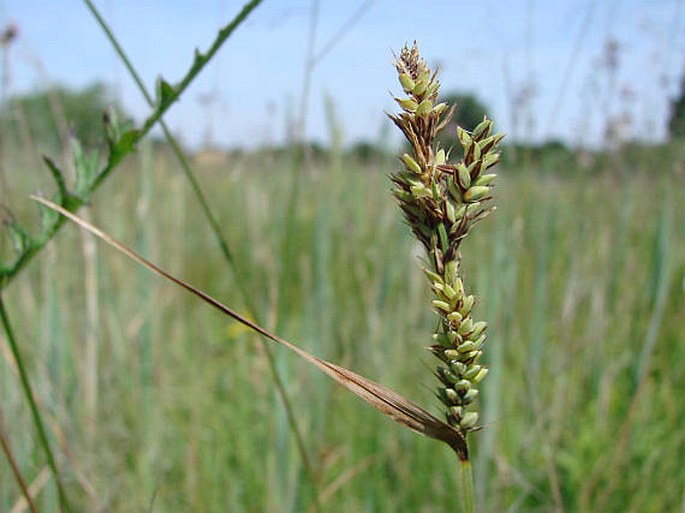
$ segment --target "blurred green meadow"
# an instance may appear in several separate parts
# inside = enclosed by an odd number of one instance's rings
[[[477,505],[482,512],[685,512],[685,249],[685,146],[675,144],[596,155],[594,163],[581,165],[575,159],[505,158],[495,191],[497,211],[476,227],[461,247],[467,284],[481,300],[475,315],[491,324],[484,358],[491,369],[481,394],[484,428],[472,438]],[[3,293],[71,500],[77,511],[128,512],[314,512],[313,492],[257,336],[68,225]],[[388,175],[398,164],[390,157],[362,160],[333,151],[299,163],[293,156],[265,150],[195,167],[264,326],[314,354],[345,366],[395,390],[439,415],[428,345],[435,320],[417,248],[390,195]],[[448,448],[400,428],[280,347],[273,349],[313,464],[322,512],[459,512],[457,462]],[[243,295],[173,157],[163,148],[146,143],[107,180],[80,214],[166,269],[245,313]],[[0,399],[3,430],[42,513],[58,512],[58,501],[4,335],[0,342]],[[27,194],[53,190],[35,155],[4,152],[5,205],[28,226],[38,218]],[[0,464],[0,511],[26,511],[6,460]]]

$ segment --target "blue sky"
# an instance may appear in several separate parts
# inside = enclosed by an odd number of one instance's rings
[[[389,126],[383,112],[395,109],[388,90],[399,92],[391,62],[391,51],[416,38],[427,61],[441,66],[443,90],[474,91],[489,107],[499,129],[515,139],[543,140],[560,137],[573,144],[599,144],[608,119],[620,121],[622,136],[654,140],[663,139],[669,98],[675,94],[685,67],[685,0],[532,0],[492,1],[318,0],[316,47],[320,50],[360,6],[367,5],[362,17],[313,70],[306,122],[307,137],[326,142],[329,136],[323,98],[332,97],[346,144],[361,139],[378,140]],[[197,147],[210,135],[214,143],[229,146],[256,145],[284,140],[288,122],[300,114],[312,1],[264,0],[166,118],[185,143]],[[80,87],[98,79],[112,83],[123,105],[140,121],[149,110],[81,1],[73,0],[0,0],[0,23],[15,22],[20,36],[7,55],[9,93],[18,93],[53,82]],[[159,74],[174,83],[189,65],[194,48],[206,49],[218,29],[236,13],[243,2],[228,0],[108,0],[95,2],[149,86]],[[617,43],[617,60],[613,73],[606,65],[607,43]],[[203,106],[199,100],[213,94],[214,101]]]

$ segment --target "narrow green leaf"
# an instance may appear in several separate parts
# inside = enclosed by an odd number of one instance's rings
[[[60,202],[69,195],[66,186],[63,173],[51,159],[46,156],[42,156],[43,160],[54,179],[61,197]]]

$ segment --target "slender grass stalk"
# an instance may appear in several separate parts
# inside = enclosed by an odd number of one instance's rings
[[[38,433],[40,442],[45,452],[48,464],[55,480],[60,503],[60,507],[63,512],[68,512],[72,511],[57,468],[56,461],[49,443],[47,435],[42,418],[35,400],[29,377],[15,337],[13,329],[3,299],[1,292],[0,295],[0,318],[12,353],[18,370],[21,384],[25,397],[30,409],[32,417]]]
[[[462,513],[472,513],[474,510],[473,477],[472,472],[472,466],[470,460],[459,461],[459,468],[460,486],[462,502]]]
[[[185,177],[189,183],[203,214],[209,225],[223,256],[232,272],[249,315],[259,322],[260,317],[244,278],[245,273],[241,272],[240,267],[223,234],[217,218],[212,209],[182,150],[164,121],[160,119],[159,123],[166,139],[179,163]],[[320,510],[318,485],[314,469],[307,451],[303,434],[293,410],[291,401],[286,390],[283,380],[277,368],[273,352],[264,339],[260,339],[276,387],[277,393],[283,404],[289,425],[295,439],[302,461],[311,484],[317,511]],[[152,106],[154,102],[152,95],[148,92],[140,76],[112,31],[91,0],[83,0],[87,7],[96,20],[148,104]],[[261,2],[252,2],[256,5]]]
[[[3,420],[1,410],[0,413],[0,444],[10,465],[13,474],[31,512],[32,513],[38,513],[32,499],[31,494],[28,488],[12,452],[8,441],[5,436]]]

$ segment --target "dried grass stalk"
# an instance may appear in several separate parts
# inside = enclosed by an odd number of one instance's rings
[[[468,456],[465,441],[460,431],[440,420],[404,397],[387,388],[345,368],[326,361],[309,353],[251,321],[207,294],[187,283],[173,276],[101,230],[51,201],[31,195],[34,200],[51,209],[57,211],[119,251],[163,278],[183,288],[250,329],[285,347],[316,367],[335,381],[395,421],[419,433],[443,442],[450,446],[457,454],[460,460],[466,460]]]

